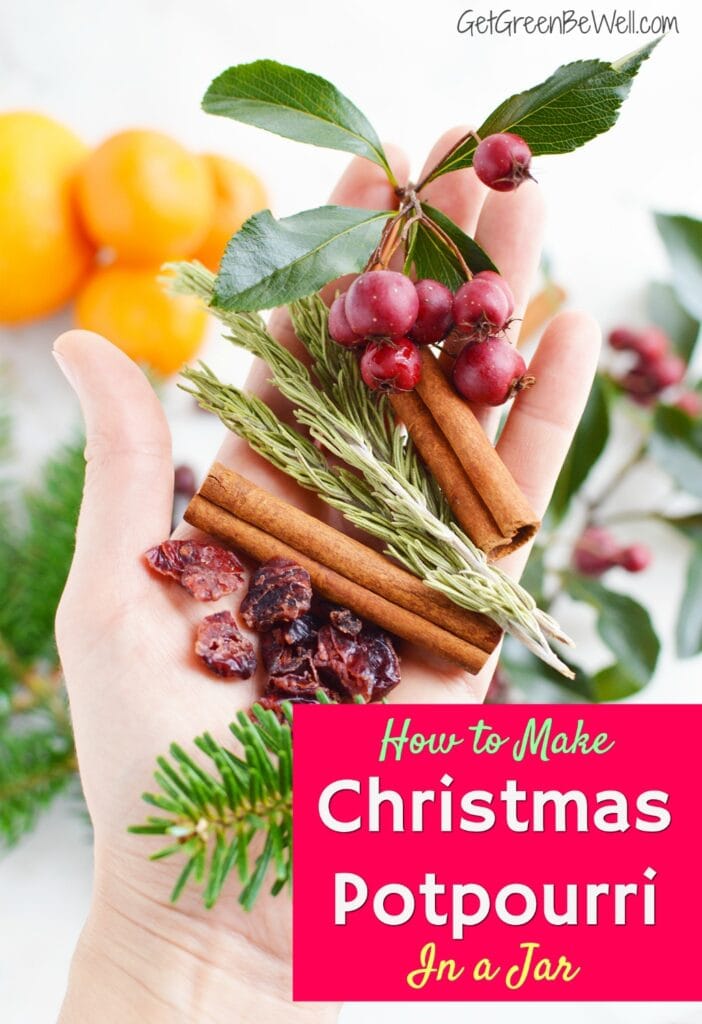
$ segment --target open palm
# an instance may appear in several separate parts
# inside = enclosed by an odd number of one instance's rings
[[[69,692],[82,782],[95,831],[96,888],[92,911],[76,956],[62,1021],[85,1020],[86,987],[108,986],[115,1010],[107,1014],[103,997],[101,1021],[334,1019],[334,1007],[289,1007],[290,907],[285,897],[262,897],[251,915],[240,909],[233,886],[228,886],[214,911],[203,910],[197,894],[186,892],[175,910],[167,904],[175,869],[171,862],[150,863],[145,856],[149,841],[126,833],[127,826],[145,817],[139,794],[150,786],[155,759],[173,739],[190,748],[193,737],[206,730],[224,741],[229,721],[261,692],[262,678],[226,684],[206,675],[193,657],[193,627],[208,611],[177,586],[155,578],[143,565],[143,552],[169,535],[173,494],[173,472],[169,429],[158,400],[138,368],[109,343],[83,331],[64,334],[55,345],[56,357],[79,395],[87,426],[87,471],[74,561],[57,620],[58,643]],[[518,396],[498,443],[500,453],[538,513],[544,511],[589,391],[599,347],[597,326],[586,316],[565,312],[551,323],[530,366],[538,385]],[[509,281],[516,298],[516,318],[522,315],[539,261],[543,219],[540,191],[531,182],[511,194],[487,193],[469,169],[445,175],[427,188],[427,199],[476,237]],[[389,699],[402,702],[481,701],[494,668],[494,657],[479,676],[471,676],[422,649],[402,647],[402,682]],[[231,436],[224,441],[218,459],[314,515],[336,519],[317,501]],[[333,202],[384,210],[396,206],[396,198],[380,167],[356,158],[334,191]],[[255,365],[247,385],[284,414],[279,398],[266,382],[266,367]],[[285,345],[297,346],[285,313],[277,312],[270,327]],[[432,165],[465,130],[447,132],[428,159]],[[397,180],[406,182],[408,170],[404,155],[391,150]],[[503,564],[518,575],[527,552],[520,551]],[[493,415],[476,409],[488,432],[494,428]],[[177,537],[195,533],[185,524],[179,525]]]

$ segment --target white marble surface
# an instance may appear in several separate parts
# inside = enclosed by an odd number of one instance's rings
[[[286,214],[321,202],[346,161],[342,154],[309,149],[199,112],[198,99],[212,76],[229,64],[269,56],[318,71],[332,79],[368,113],[383,137],[407,147],[416,169],[436,135],[451,123],[478,122],[503,96],[541,80],[560,63],[582,57],[615,58],[638,46],[640,39],[606,37],[460,38],[453,29],[462,4],[383,3],[365,0],[342,6],[307,0],[288,5],[262,0],[250,6],[225,0],[163,0],[108,2],[104,0],[3,0],[0,34],[0,109],[31,107],[53,113],[93,143],[122,126],[154,126],[173,133],[192,146],[221,150],[249,162],[269,183],[277,212]],[[665,272],[665,259],[647,210],[665,209],[702,215],[698,168],[702,165],[699,136],[690,129],[699,100],[699,6],[634,3],[638,12],[678,14],[681,34],[667,39],[637,81],[616,130],[569,157],[539,160],[537,172],[551,208],[546,244],[555,274],[567,286],[573,303],[591,309],[605,325],[639,316],[642,283]],[[89,900],[91,860],[88,830],[71,803],[63,800],[43,820],[37,832],[0,864],[0,999],[2,1024],[44,1024],[56,1018],[70,955]],[[69,312],[47,322],[1,334],[0,357],[7,366],[17,406],[16,443],[29,478],[59,436],[65,436],[76,422],[76,407],[48,353],[52,337],[71,322]],[[476,1019],[487,1024],[599,1020],[604,1024],[687,1024],[702,1021],[702,1004],[523,1005],[359,1005],[344,1009],[343,1024],[434,1020],[447,1023]],[[641,531],[637,536],[657,546],[657,566],[639,580],[620,575],[615,582],[652,604],[658,628],[669,639],[686,545],[662,531]],[[177,458],[205,470],[218,433],[217,426],[191,410],[181,395],[166,395]],[[700,701],[700,661],[676,663],[667,643],[658,674],[642,700]],[[211,337],[206,358],[234,379],[242,378],[246,362]],[[511,3],[514,13],[556,13],[561,5],[544,0],[537,4]],[[572,610],[563,608],[564,625],[571,626]],[[593,643],[589,654],[595,662],[602,654]]]

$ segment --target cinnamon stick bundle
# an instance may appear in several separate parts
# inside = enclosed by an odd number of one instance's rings
[[[379,553],[278,498],[220,464],[216,463],[184,515],[189,523],[232,544],[258,561],[279,557],[291,558],[308,571],[316,592],[327,599],[350,608],[359,615],[402,638],[412,642],[419,640],[437,654],[474,672],[479,671],[500,639],[501,631],[489,618],[460,608]]]
[[[419,453],[444,493],[459,524],[476,545],[494,560],[515,550],[534,536],[539,525],[539,520],[469,407],[450,385],[436,358],[425,346],[421,349],[422,377],[415,391],[393,394],[390,399],[396,415],[405,423]]]

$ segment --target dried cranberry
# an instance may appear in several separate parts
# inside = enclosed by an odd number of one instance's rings
[[[382,632],[366,628],[356,637],[342,632],[332,624],[320,628],[314,662],[324,681],[352,697],[361,696],[365,702],[380,699],[400,682],[399,663],[390,638]]]
[[[146,551],[145,557],[150,566],[161,574],[175,579],[198,600],[212,601],[237,590],[243,579],[243,566],[234,553],[222,547],[190,540],[168,540]]]
[[[260,566],[252,576],[248,592],[241,605],[240,612],[245,624],[250,628],[257,631],[266,631],[278,623],[295,620],[310,610],[312,595],[310,578],[307,571],[290,559],[276,558]]]
[[[261,635],[261,651],[264,665],[271,675],[284,674],[291,671],[297,671],[304,662],[309,662],[316,648],[316,629],[313,621],[306,615],[293,623],[275,627]],[[302,624],[298,630],[291,628],[298,623]]]
[[[339,631],[350,636],[357,636],[363,629],[363,621],[347,608],[340,607],[332,609],[329,614],[330,623]]]
[[[204,618],[198,626],[195,647],[195,652],[204,662],[211,671],[222,677],[238,677],[244,679],[249,678],[256,669],[256,656],[251,642],[242,635],[230,611],[221,611]]]

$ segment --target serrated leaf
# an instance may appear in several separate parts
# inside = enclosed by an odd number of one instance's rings
[[[317,291],[330,281],[344,274],[361,271],[379,241],[383,226],[391,213],[333,206],[325,206],[276,221],[268,209],[251,217],[228,243],[215,284],[213,306],[232,311],[255,311],[289,303]]]
[[[670,406],[659,405],[655,410],[654,421],[654,429],[649,442],[649,451],[659,464],[676,482],[685,492],[702,498],[702,421],[693,420],[682,411]]]
[[[700,322],[692,317],[680,303],[672,286],[661,282],[653,282],[648,286],[647,307],[650,320],[667,334],[679,354],[688,362],[696,345],[700,329]]]
[[[612,64],[598,60],[578,61],[561,67],[543,83],[507,99],[488,117],[478,131],[480,138],[499,132],[514,132],[526,140],[534,155],[560,154],[572,151],[609,129],[616,123],[620,108],[643,61],[647,59],[659,40],[655,40],[635,52]],[[471,166],[477,143],[472,136],[436,168],[430,180],[451,171]]]
[[[467,279],[456,256],[431,228],[422,222],[414,224],[414,231],[407,262],[414,265],[416,275],[418,279],[429,278],[440,281],[455,291]],[[422,204],[423,211],[451,240],[456,246],[468,267],[474,274],[484,270],[498,270],[486,252],[456,224],[442,212],[426,204]]]
[[[655,669],[660,651],[660,642],[654,629],[648,611],[632,597],[608,589],[601,582],[572,574],[567,578],[567,592],[576,600],[584,601],[596,610],[597,616],[597,632],[615,657],[619,673],[628,680],[629,694],[637,691],[648,683]],[[600,688],[614,687],[612,670],[606,675],[601,675]]]
[[[685,308],[698,320],[702,320],[702,221],[687,216],[656,213],[655,218],[656,225],[668,252],[673,271],[673,283],[677,294]]]
[[[578,492],[605,448],[610,433],[610,393],[607,383],[602,376],[596,375],[591,392],[583,415],[560,473],[549,508],[549,518],[557,524],[565,515],[574,495]]]
[[[677,653],[682,658],[692,657],[702,652],[702,544],[697,544],[694,550],[688,567],[685,591],[682,598],[679,611],[676,631]]]
[[[270,60],[260,60],[252,63],[233,66],[214,79],[203,98],[202,107],[208,113],[226,117],[264,129],[287,138],[323,147],[350,152],[365,157],[384,168],[393,184],[397,185],[375,130],[357,107],[324,78],[306,71]]]

